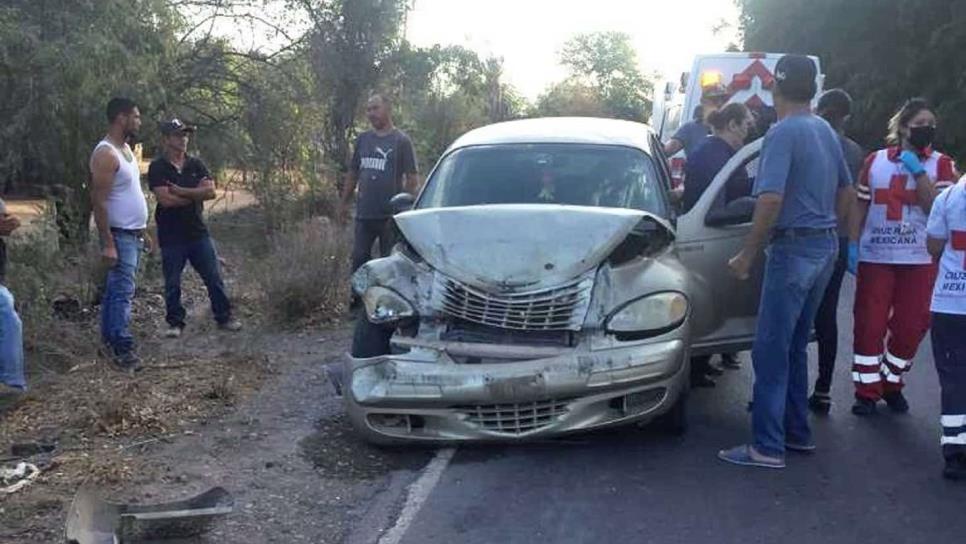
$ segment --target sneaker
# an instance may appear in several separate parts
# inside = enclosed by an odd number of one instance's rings
[[[741,361],[737,358],[737,354],[731,353],[721,354],[721,364],[724,368],[733,370],[737,370],[741,368]]]
[[[122,354],[117,354],[110,358],[112,364],[117,368],[122,371],[133,374],[133,373],[141,370],[141,361],[137,354],[132,351]]]
[[[909,405],[903,394],[899,391],[894,391],[883,395],[883,398],[891,410],[896,413],[907,413],[909,410]]]
[[[229,321],[222,323],[217,324],[220,330],[231,332],[237,332],[242,330],[242,325],[239,320],[234,319],[230,319]]]
[[[962,481],[966,481],[966,455],[959,455],[946,458],[943,473],[944,477],[951,480]]]
[[[169,326],[164,332],[164,337],[170,339],[176,339],[180,337],[182,333],[182,328],[175,326]]]
[[[832,404],[830,396],[828,392],[822,392],[815,390],[808,400],[808,406],[816,414],[826,415],[830,413],[831,405]]]
[[[876,402],[865,398],[857,398],[851,410],[854,415],[861,416],[869,416],[877,413]]]
[[[724,375],[724,371],[721,368],[709,363],[705,369],[706,375],[713,377],[719,377]]]
[[[785,468],[785,460],[780,457],[772,457],[759,453],[752,445],[741,445],[728,450],[721,450],[718,454],[719,459],[735,465],[779,469]]]

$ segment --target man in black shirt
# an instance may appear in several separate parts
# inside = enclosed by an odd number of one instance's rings
[[[215,199],[215,184],[206,166],[200,159],[187,155],[189,136],[195,129],[176,119],[161,124],[163,153],[151,163],[148,174],[149,186],[157,198],[156,220],[165,285],[166,320],[169,327],[164,335],[171,339],[179,337],[185,325],[186,312],[181,303],[181,277],[186,263],[190,263],[205,283],[211,302],[213,314],[220,329],[235,331],[242,329],[240,323],[231,316],[231,307],[220,273],[217,255],[203,218],[203,201]]]
[[[346,180],[339,211],[339,220],[343,225],[347,222],[349,207],[358,190],[355,219],[355,234],[352,255],[352,267],[353,271],[369,260],[373,243],[379,239],[381,256],[386,256],[391,248],[390,219],[392,215],[389,204],[390,198],[403,191],[415,194],[419,186],[417,175],[417,161],[411,140],[405,133],[395,128],[391,115],[391,105],[388,99],[380,95],[373,95],[367,102],[367,117],[373,129],[358,136]]]

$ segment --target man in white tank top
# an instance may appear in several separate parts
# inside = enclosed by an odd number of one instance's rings
[[[134,339],[129,330],[131,306],[135,291],[135,281],[148,215],[148,208],[141,185],[139,164],[133,152],[126,142],[128,138],[136,136],[141,124],[140,113],[136,104],[127,98],[114,98],[107,105],[108,133],[94,149],[90,162],[92,177],[91,193],[93,212],[101,243],[101,256],[105,265],[109,267],[102,304],[101,327],[102,340],[109,349],[112,362],[122,370],[132,372],[141,366],[134,348]]]

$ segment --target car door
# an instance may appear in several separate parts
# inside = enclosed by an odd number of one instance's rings
[[[745,169],[752,180],[757,173],[758,161],[762,140],[757,140],[738,151],[721,170],[693,208],[677,220],[677,251],[680,259],[691,276],[692,319],[694,335],[691,352],[696,355],[745,350],[750,347],[754,336],[763,275],[763,257],[757,260],[750,279],[743,281],[734,277],[728,267],[728,260],[739,252],[751,228],[754,199],[749,196],[724,204],[724,193],[727,181],[739,169]]]

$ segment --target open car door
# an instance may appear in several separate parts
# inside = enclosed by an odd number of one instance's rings
[[[725,203],[726,183],[738,169],[745,169],[752,182],[757,174],[759,156],[762,143],[761,138],[738,151],[721,170],[693,208],[677,219],[677,250],[681,261],[692,274],[694,281],[692,300],[694,335],[692,355],[702,355],[745,350],[750,348],[754,337],[764,269],[763,257],[758,259],[748,280],[742,281],[732,276],[727,262],[738,253],[751,229],[754,201],[750,195]]]

